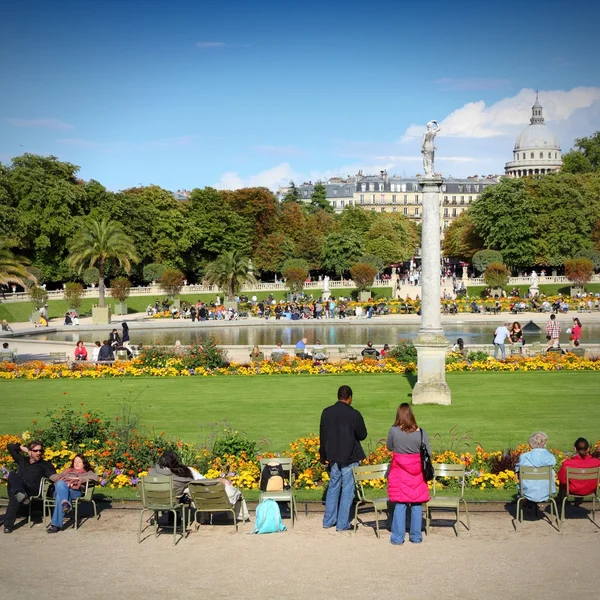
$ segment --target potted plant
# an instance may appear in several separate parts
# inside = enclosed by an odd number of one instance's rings
[[[572,296],[585,291],[585,286],[591,279],[594,273],[594,263],[589,258],[575,258],[564,262],[566,277],[571,281],[577,285],[572,287],[570,292]]]
[[[70,282],[65,285],[63,296],[67,303],[68,308],[77,312],[81,304],[82,299],[84,294],[84,289],[81,283],[74,282]]]
[[[34,284],[28,289],[29,296],[36,310],[32,313],[31,318],[32,323],[39,323],[40,319],[40,311],[46,304],[48,300],[48,292],[43,288],[39,286]]]
[[[126,315],[128,311],[128,307],[125,300],[129,297],[131,289],[131,282],[125,277],[119,277],[111,281],[110,292],[112,297],[119,301],[114,305],[114,311],[115,315]]]
[[[165,269],[160,277],[160,287],[173,301],[173,306],[178,309],[180,308],[180,302],[179,295],[184,284],[185,276],[180,270],[171,268]]]
[[[504,288],[508,283],[510,276],[510,272],[504,264],[500,262],[492,262],[486,267],[483,277],[485,284],[491,288],[491,293],[492,297],[501,296]]]
[[[375,277],[377,273],[377,269],[371,264],[364,262],[359,262],[352,266],[350,269],[351,276],[358,291],[358,300],[361,302],[367,302],[371,297],[371,292],[367,289],[372,286]]]

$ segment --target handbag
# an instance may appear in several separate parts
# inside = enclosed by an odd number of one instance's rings
[[[422,428],[420,431],[421,435],[420,452],[423,477],[426,482],[433,480],[435,475],[434,472],[434,468],[429,453],[425,444],[423,440],[423,433]]]

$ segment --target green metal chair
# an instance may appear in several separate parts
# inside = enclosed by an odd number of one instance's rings
[[[47,478],[43,478],[40,482],[40,486],[37,494],[33,496],[29,496],[30,501],[28,505],[28,524],[31,528],[34,524],[32,520],[32,508],[34,501],[42,501],[42,510],[44,501],[51,483]]]
[[[294,521],[297,516],[297,510],[294,489],[294,478],[292,470],[292,458],[260,458],[260,467],[261,475],[265,466],[269,463],[278,462],[281,466],[284,474],[284,478],[289,485],[289,489],[285,489],[281,491],[266,492],[261,490],[259,500],[261,502],[265,499],[270,498],[276,501],[288,502],[290,507],[291,526],[294,527]]]
[[[565,509],[567,501],[573,501],[577,500],[586,501],[592,501],[592,519],[595,523],[595,504],[597,500],[600,504],[599,488],[600,482],[600,467],[588,468],[576,468],[566,467],[566,495],[563,497],[561,511],[561,522],[564,523],[565,519]],[[570,492],[570,481],[595,481],[594,493],[583,496],[575,495]]]
[[[456,536],[459,537],[460,533],[460,505],[463,504],[466,520],[466,528],[470,531],[470,522],[467,504],[464,498],[465,480],[465,465],[461,464],[434,464],[434,478],[432,483],[431,496],[430,500],[425,505],[425,516],[426,534],[429,535],[429,529],[432,516],[432,510],[449,511],[455,511],[456,515],[456,519],[454,525]],[[457,494],[448,493],[447,487],[440,482],[438,478],[452,478],[460,480],[460,492]]]
[[[182,523],[182,538],[185,538],[186,528],[186,522],[185,505],[176,498],[174,489],[172,476],[151,476],[149,475],[141,478],[138,486],[138,490],[143,506],[140,514],[138,534],[138,543],[141,543],[141,537],[144,512],[152,512],[155,532],[155,537],[158,537],[159,519],[160,513],[169,513],[173,514],[174,521],[173,526],[173,543],[177,544],[177,513],[181,511]]]
[[[522,503],[528,500],[524,495],[523,485],[525,481],[546,481],[548,485],[548,494],[546,498],[543,502],[548,502],[551,509],[551,515],[555,516],[557,524],[557,529],[560,533],[560,518],[555,498],[552,492],[552,483],[555,475],[553,469],[549,466],[545,467],[521,467],[519,471],[519,497],[517,500],[515,530],[516,528],[516,523],[522,523],[523,517],[523,507]]]
[[[77,532],[79,524],[78,519],[79,504],[83,502],[91,503],[94,511],[94,517],[98,519],[97,507],[95,502],[93,499],[93,493],[95,485],[94,481],[88,481],[81,496],[73,500],[72,504],[74,511],[74,528]],[[45,528],[47,518],[51,518],[52,511],[56,504],[55,498],[49,494],[49,487],[54,484],[47,479],[45,479],[43,494],[43,521]]]
[[[353,467],[353,473],[358,500],[355,505],[354,526],[354,532],[356,535],[358,523],[358,512],[360,507],[370,505],[375,513],[376,531],[376,536],[380,539],[379,518],[379,511],[385,511],[388,507],[388,497],[374,497],[375,492],[380,490],[365,489],[364,482],[383,478],[387,476],[390,464],[379,464],[377,465],[372,465]]]
[[[200,480],[189,483],[188,489],[190,500],[195,508],[194,521],[197,525],[196,532],[200,526],[200,518],[203,513],[209,513],[211,517],[211,525],[213,513],[231,512],[233,516],[233,521],[236,533],[238,529],[235,507],[231,504],[226,492],[224,485],[218,480]]]

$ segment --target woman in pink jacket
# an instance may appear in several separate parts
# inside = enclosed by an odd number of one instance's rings
[[[394,424],[390,430],[387,441],[387,448],[394,453],[388,477],[388,494],[390,501],[395,503],[392,525],[391,538],[391,543],[397,545],[403,544],[405,538],[407,505],[411,507],[409,539],[412,543],[420,543],[422,539],[422,503],[429,501],[430,497],[428,486],[424,479],[422,469],[420,451],[421,439],[424,442],[431,456],[430,442],[426,432],[418,427],[413,413],[409,404],[404,403],[399,406]]]

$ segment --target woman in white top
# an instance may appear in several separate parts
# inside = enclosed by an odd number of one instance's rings
[[[92,360],[93,362],[97,362],[99,353],[101,347],[101,343],[98,341],[96,341],[94,347],[92,351]]]

